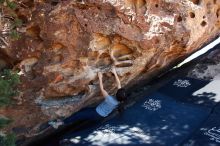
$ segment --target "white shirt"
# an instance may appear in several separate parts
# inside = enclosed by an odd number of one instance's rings
[[[97,106],[96,111],[99,115],[103,117],[107,117],[116,107],[117,109],[117,107],[119,103],[115,98],[111,96],[107,96],[104,101]]]

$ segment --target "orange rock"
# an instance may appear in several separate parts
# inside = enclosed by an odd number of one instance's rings
[[[81,97],[93,98],[100,95],[97,72],[107,73],[114,64],[121,80],[122,86],[126,88],[139,83],[142,80],[146,80],[158,75],[157,73],[162,70],[191,54],[213,38],[219,35],[220,31],[219,23],[220,19],[220,1],[206,0],[97,0],[77,1],[70,0],[57,3],[52,3],[48,1],[39,0],[34,2],[35,6],[32,12],[31,18],[27,24],[27,34],[23,36],[21,40],[13,44],[11,51],[14,54],[9,56],[18,60],[17,62],[22,62],[31,75],[32,72],[35,78],[42,76],[46,83],[39,83],[44,90],[41,89],[43,99],[70,97]],[[114,78],[108,77],[104,81],[104,85],[111,94],[115,93],[116,87]],[[26,60],[37,56],[34,52],[38,52],[37,60]],[[57,109],[64,110],[67,106],[57,106]]]
[[[61,74],[57,76],[56,75],[55,81],[54,79],[53,83],[57,83],[62,81],[64,78]]]

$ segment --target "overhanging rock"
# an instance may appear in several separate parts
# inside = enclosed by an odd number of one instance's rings
[[[104,85],[107,91],[113,94],[116,90],[113,76],[110,72],[110,68],[115,65],[123,87],[127,87],[136,84],[141,80],[145,80],[157,75],[157,72],[164,69],[179,60],[184,58],[201,47],[219,34],[219,19],[220,1],[216,0],[129,0],[86,0],[82,1],[72,0],[57,2],[53,2],[49,0],[45,2],[39,1],[35,1],[31,14],[31,20],[27,23],[28,27],[22,39],[12,45],[13,53],[9,55],[20,62],[20,67],[23,71],[25,76],[24,87],[35,89],[40,92],[40,96],[34,101],[42,105],[43,112],[51,117],[66,116],[75,110],[85,105],[88,99],[95,101],[99,95],[99,88],[97,74],[100,71],[104,73]],[[77,105],[74,104],[76,99],[81,99]],[[25,45],[17,45],[21,43]]]

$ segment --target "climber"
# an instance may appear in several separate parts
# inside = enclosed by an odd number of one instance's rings
[[[125,89],[121,88],[121,84],[118,76],[116,72],[115,67],[112,68],[112,72],[114,75],[116,80],[117,86],[118,91],[117,89],[116,97],[109,95],[105,89],[103,87],[102,74],[100,71],[98,74],[100,89],[102,94],[105,99],[104,101],[99,104],[96,108],[87,108],[83,109],[75,114],[64,120],[65,125],[66,124],[69,124],[77,121],[78,120],[85,120],[98,121],[108,116],[117,108],[120,114],[123,111],[124,107],[124,103],[126,100],[126,94]]]
[[[126,99],[126,94],[125,89],[121,88],[121,84],[118,76],[116,72],[115,67],[112,68],[112,73],[114,74],[116,81],[118,90],[116,94],[116,98],[113,96],[109,95],[105,89],[103,88],[102,73],[99,72],[98,75],[99,79],[100,89],[102,94],[105,99],[102,103],[97,106],[96,111],[98,114],[104,117],[107,117],[112,111],[118,107],[119,111],[121,112],[123,107],[122,105]]]

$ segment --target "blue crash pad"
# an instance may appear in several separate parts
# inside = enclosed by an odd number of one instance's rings
[[[207,81],[201,80],[185,77],[181,77],[173,79],[170,81],[165,85],[157,91],[168,96],[173,97],[180,98],[190,97],[192,94],[194,92],[208,84],[211,81]]]
[[[131,145],[170,145],[178,145],[184,140],[194,131],[195,131],[208,116],[210,112],[210,108],[199,106],[193,104],[187,103],[183,103],[165,95],[161,94],[157,92],[144,98],[140,100],[131,107],[124,111],[122,115],[117,116],[113,119],[101,124],[99,124],[93,128],[67,134],[62,137],[60,141],[64,146],[68,142],[72,142],[69,145]]]
[[[207,106],[207,107],[211,108],[216,105],[217,102],[212,99],[215,98],[216,94],[217,93],[207,91],[199,94],[192,94],[194,93],[198,90],[207,86],[211,85],[209,81],[200,80],[191,78],[183,77],[181,78],[177,78],[170,81],[157,91],[168,96],[172,97],[176,100],[178,100],[185,103],[189,103],[203,106]]]
[[[185,143],[181,145],[188,146],[220,146],[220,113],[216,113],[214,112],[208,119],[196,132],[192,134],[190,138],[184,142]]]

